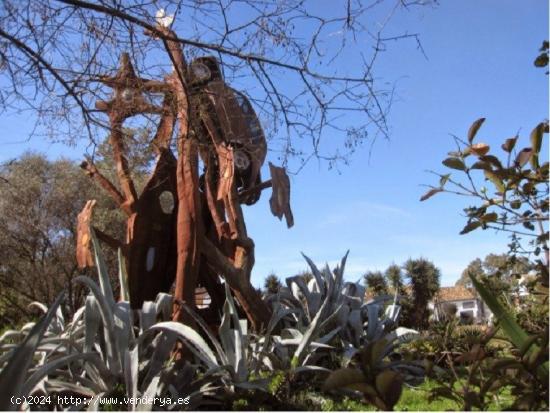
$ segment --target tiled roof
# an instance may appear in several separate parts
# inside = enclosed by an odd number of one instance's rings
[[[476,299],[472,291],[462,286],[455,286],[453,287],[441,287],[436,295],[435,300],[440,302],[453,301],[471,300]],[[367,288],[365,295],[365,300],[369,300],[375,297]],[[412,295],[412,289],[410,285],[405,286],[405,290],[408,295]],[[394,294],[394,290],[390,288],[389,294],[392,295]]]
[[[473,292],[469,289],[468,289],[463,286],[455,286],[453,287],[441,287],[436,296],[436,300],[442,302],[451,301],[455,301],[470,300],[475,299]]]

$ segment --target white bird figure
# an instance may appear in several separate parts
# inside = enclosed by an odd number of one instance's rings
[[[174,19],[174,15],[167,15],[164,9],[162,8],[157,11],[156,16],[155,15],[157,24],[163,27],[167,28],[172,24]]]

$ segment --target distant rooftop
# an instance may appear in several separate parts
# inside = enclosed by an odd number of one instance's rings
[[[473,291],[463,286],[454,286],[450,287],[441,287],[435,297],[436,301],[442,302],[453,301],[471,300],[475,299],[475,294],[474,296]],[[369,300],[375,297],[372,292],[367,289],[365,295],[365,299]],[[405,286],[405,290],[408,294],[412,294],[412,289],[409,285]],[[389,288],[389,294],[393,295],[395,291],[391,288]]]
[[[440,302],[454,301],[471,300],[475,299],[473,292],[469,289],[462,286],[454,286],[452,287],[441,287],[436,295],[436,300]]]

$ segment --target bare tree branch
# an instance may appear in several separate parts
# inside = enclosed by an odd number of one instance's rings
[[[327,9],[316,2],[289,0],[271,2],[218,0],[205,2],[186,0],[167,0],[164,7],[177,17],[168,32],[155,25],[156,2],[137,0],[122,3],[103,0],[45,0],[40,2],[5,0],[0,9],[0,76],[8,87],[0,92],[0,111],[20,110],[22,105],[37,113],[36,133],[67,141],[87,138],[94,144],[102,139],[108,126],[101,113],[95,110],[94,101],[105,99],[109,91],[97,81],[103,73],[114,70],[121,51],[128,51],[138,72],[151,78],[158,78],[172,71],[173,57],[167,50],[170,42],[184,46],[187,61],[206,53],[215,54],[221,62],[226,81],[243,91],[255,106],[266,128],[271,151],[285,163],[293,159],[300,165],[314,158],[326,161],[332,166],[345,161],[363,141],[390,134],[386,119],[391,104],[392,88],[381,87],[383,79],[375,76],[377,56],[396,41],[412,39],[421,47],[417,35],[388,29],[392,18],[402,9],[408,12],[418,3],[395,0],[372,0],[368,2],[341,0]],[[145,117],[134,124],[146,128],[156,123],[154,117]],[[180,82],[186,75],[176,68]]]

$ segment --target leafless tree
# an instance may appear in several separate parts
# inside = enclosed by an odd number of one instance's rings
[[[291,159],[294,172],[311,158],[325,159],[331,167],[341,160],[345,162],[358,145],[370,138],[389,135],[387,116],[393,97],[393,85],[375,72],[377,57],[399,38],[412,41],[420,47],[418,36],[391,26],[393,16],[432,2],[405,0],[342,0],[334,3],[298,0],[171,0],[161,1],[125,0],[5,0],[0,7],[0,76],[2,80],[0,108],[5,112],[29,109],[37,113],[34,132],[70,142],[86,137],[92,142],[91,153],[104,134],[100,129],[108,127],[103,116],[94,109],[94,102],[111,92],[97,81],[98,77],[115,69],[121,51],[129,52],[138,72],[144,77],[158,78],[170,72],[171,63],[165,52],[166,42],[159,42],[143,33],[146,29],[155,33],[155,17],[161,7],[175,17],[171,27],[187,58],[213,53],[221,61],[226,80],[249,96],[257,111],[267,132],[270,150],[286,164]]]

